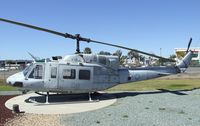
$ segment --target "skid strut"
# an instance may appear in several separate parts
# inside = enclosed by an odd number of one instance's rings
[[[49,92],[47,92],[46,99],[46,100],[45,104],[49,104]]]
[[[89,91],[89,100],[90,102],[93,101],[91,97],[91,93]]]

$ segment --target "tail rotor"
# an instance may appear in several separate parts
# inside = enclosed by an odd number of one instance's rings
[[[192,42],[192,38],[190,38],[187,49],[186,53],[188,53],[188,52],[190,48],[190,46]]]

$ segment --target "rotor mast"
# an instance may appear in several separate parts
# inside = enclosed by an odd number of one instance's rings
[[[76,35],[76,53],[79,54],[80,52],[80,34],[76,34],[75,37]]]

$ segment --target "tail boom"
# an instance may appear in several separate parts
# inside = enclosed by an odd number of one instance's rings
[[[159,67],[146,67],[131,69],[123,69],[119,70],[120,79],[120,83],[134,82],[139,81],[151,79],[161,77],[170,75],[175,74],[177,74],[185,71],[188,67],[192,58],[192,51],[189,51],[186,55],[182,60],[182,61],[177,64],[176,66],[170,67],[165,66]]]

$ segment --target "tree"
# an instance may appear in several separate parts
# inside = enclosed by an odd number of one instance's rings
[[[124,57],[122,59],[122,51],[120,50],[116,50],[116,52],[112,54],[115,56],[118,56],[119,62],[121,65],[123,64],[125,60]]]
[[[135,58],[138,60],[139,60],[139,54],[137,52],[133,51],[129,51],[128,53],[128,57],[132,59]]]
[[[141,55],[139,55],[140,63],[141,61],[144,65],[145,61],[145,56]]]
[[[83,52],[85,54],[91,54],[92,52],[90,48],[88,47],[86,47]]]
[[[119,62],[120,62],[121,66],[122,65],[125,63],[126,64],[125,60],[126,62],[127,60],[127,56],[122,55]]]
[[[174,59],[177,57],[175,56],[177,55],[174,54],[170,55],[169,59],[175,60]]]
[[[116,52],[112,54],[119,57],[119,59],[120,59],[122,55],[122,51],[120,50],[116,50]]]

